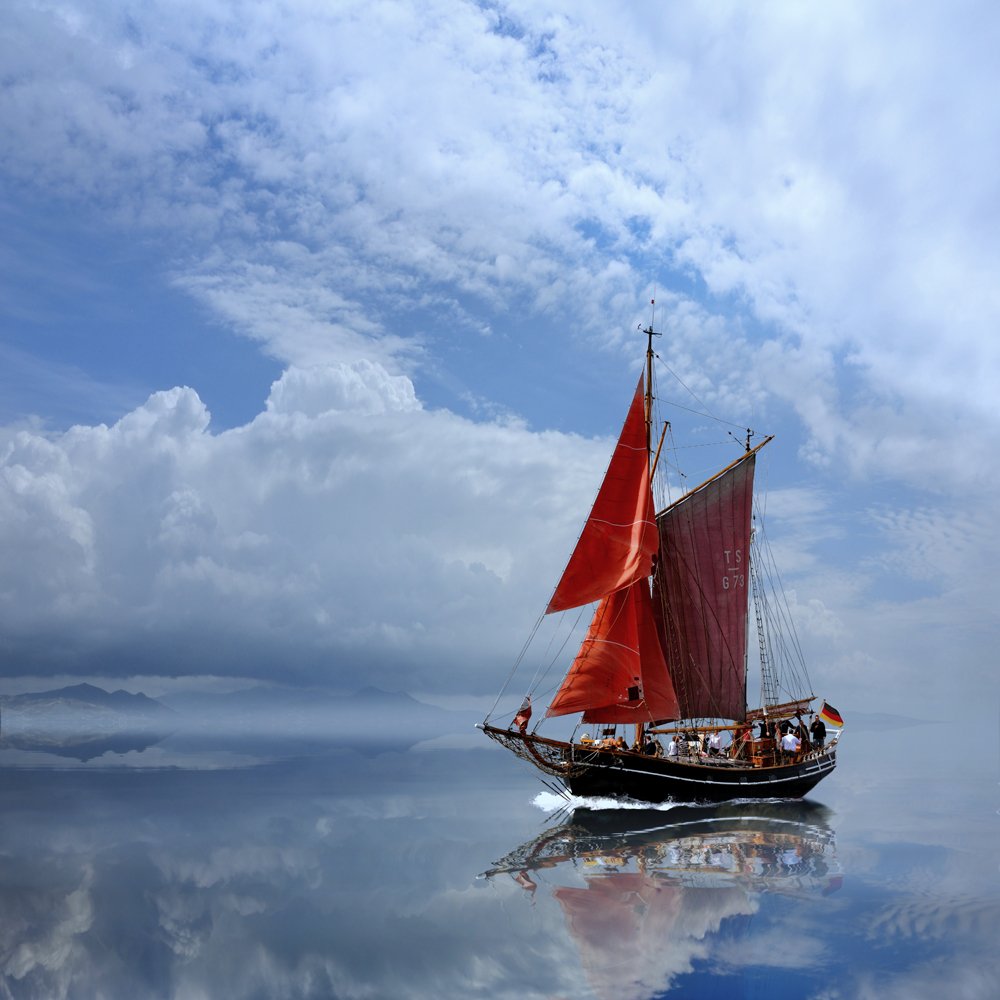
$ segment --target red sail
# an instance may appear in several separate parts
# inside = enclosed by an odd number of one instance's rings
[[[559,886],[551,891],[562,907],[570,933],[577,946],[592,991],[599,1000],[633,1000],[666,994],[685,957],[670,945],[679,938],[674,924],[683,913],[686,895],[693,890],[673,881],[642,872],[608,872],[598,874],[584,874],[585,887]],[[682,939],[694,936],[686,933]]]
[[[569,562],[546,610],[551,613],[581,606],[601,599],[650,574],[653,554],[657,551],[658,543],[650,481],[642,382],[641,377],[630,409],[598,495]]]
[[[578,654],[548,709],[547,716],[555,716],[583,712],[583,722],[647,722],[677,718],[678,704],[668,673],[655,623],[647,580],[643,579],[607,597],[599,605]]]
[[[692,960],[705,954],[706,943],[728,917],[754,913],[758,905],[740,880],[723,876],[722,886],[706,876],[704,885],[675,872],[652,860],[658,845],[654,840],[639,859],[640,871],[608,871],[618,855],[623,861],[628,855],[610,845],[598,855],[584,854],[582,869],[585,886],[556,886],[551,895],[559,901],[594,995],[601,1000],[641,1000],[673,994],[677,978],[691,972]],[[694,848],[682,838],[662,840],[663,847],[689,858],[686,865],[718,875],[720,870],[707,862],[708,850]],[[646,870],[643,861],[650,860],[653,870]],[[692,995],[681,987],[683,995]]]
[[[655,579],[654,596],[682,718],[715,718],[742,719],[745,714],[745,662],[753,477],[755,453],[750,453],[713,479],[658,515],[661,552]]]

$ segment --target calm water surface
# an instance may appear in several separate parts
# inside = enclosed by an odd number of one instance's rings
[[[890,734],[847,730],[839,770],[805,802],[624,810],[583,803],[572,813],[554,811],[559,802],[519,763],[477,737],[394,748],[264,742],[219,746],[173,738],[139,749],[143,741],[58,755],[10,747],[0,752],[0,986],[7,997],[145,997],[526,998],[636,1000],[658,997],[983,998],[999,997],[1000,799],[996,745],[929,756],[911,731]]]

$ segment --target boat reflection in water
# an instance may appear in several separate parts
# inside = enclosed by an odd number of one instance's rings
[[[778,934],[782,915],[791,916],[787,901],[816,902],[838,891],[842,878],[827,808],[806,802],[734,803],[708,807],[678,806],[668,810],[577,809],[567,821],[509,853],[482,876],[488,879],[511,878],[533,897],[540,887],[558,901],[594,995],[621,1000],[643,1000],[666,991],[677,977],[713,960],[713,941],[725,924],[736,932],[725,935],[731,953],[739,928],[752,918],[766,926],[775,918],[761,911],[778,906]]]

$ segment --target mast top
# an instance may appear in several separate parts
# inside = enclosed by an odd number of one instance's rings
[[[648,337],[648,344],[647,353],[652,355],[652,336],[662,336],[662,333],[654,329],[655,309],[655,297],[650,301],[651,307],[651,319],[648,327],[642,330],[641,323],[639,329]]]
[[[642,332],[647,336],[645,404],[646,440],[647,455],[651,455],[652,447],[652,411],[653,407],[652,374],[654,353],[652,346],[652,337],[657,336],[662,336],[661,332],[655,331],[653,324],[655,317],[655,297],[651,301],[651,317],[649,326]]]

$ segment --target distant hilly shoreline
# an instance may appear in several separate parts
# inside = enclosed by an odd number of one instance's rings
[[[173,710],[161,702],[140,693],[135,694],[119,689],[111,693],[87,682],[57,689],[0,696],[0,709],[5,711],[26,712],[34,714],[69,709],[98,711],[133,716],[164,716],[174,714]]]
[[[184,719],[225,717],[236,719],[243,717],[286,719],[304,716],[328,715],[339,720],[364,718],[369,725],[373,719],[384,718],[416,726],[423,730],[461,718],[463,714],[432,706],[404,693],[390,693],[370,686],[350,695],[336,695],[308,690],[261,685],[226,693],[182,691],[155,698],[122,690],[110,691],[89,683],[81,683],[56,689],[0,696],[0,715],[5,721],[43,725],[47,720],[65,725],[73,722],[115,724],[138,723],[162,726],[181,725]]]
[[[363,754],[397,752],[450,733],[469,732],[478,720],[476,713],[450,711],[423,703],[407,694],[367,688],[348,696],[306,690],[259,685],[229,693],[182,691],[156,698],[119,690],[110,692],[85,682],[56,689],[0,696],[0,751],[39,752],[85,762],[97,758],[142,754],[157,745],[163,753],[202,756],[220,752],[245,754],[248,759],[279,752],[300,753],[306,748],[335,746]]]

